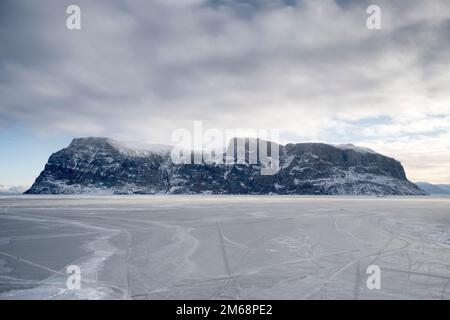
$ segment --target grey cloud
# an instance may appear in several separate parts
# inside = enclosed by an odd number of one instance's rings
[[[434,1],[435,5],[422,1],[379,1],[385,28],[377,33],[364,28],[368,1],[198,1],[76,1],[82,8],[83,30],[69,31],[65,29],[65,8],[74,1],[7,1],[1,3],[0,92],[0,119],[4,122],[18,122],[39,130],[86,135],[98,134],[167,143],[174,128],[189,126],[193,120],[203,120],[212,126],[221,127],[241,126],[278,127],[286,132],[309,140],[322,139],[329,130],[342,126],[343,138],[354,138],[340,121],[387,115],[394,119],[413,118],[424,112],[450,114],[449,106],[443,108],[443,101],[449,98],[448,89],[450,71],[448,62],[450,5],[445,1]]]

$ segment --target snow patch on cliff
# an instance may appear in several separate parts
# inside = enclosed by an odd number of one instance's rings
[[[339,149],[344,150],[351,150],[362,153],[371,153],[376,154],[378,153],[373,150],[368,148],[352,145],[354,144],[340,144],[336,145],[332,145]]]
[[[112,146],[121,153],[130,156],[147,156],[152,154],[156,154],[163,155],[168,153],[172,150],[172,146],[160,144],[150,144],[132,141],[123,141],[109,140],[110,145]]]

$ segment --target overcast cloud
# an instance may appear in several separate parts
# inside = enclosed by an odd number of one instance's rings
[[[283,0],[213,0],[93,1],[1,0],[0,8],[0,132],[15,124],[31,128],[36,134],[86,136],[106,136],[119,139],[169,143],[172,129],[191,128],[193,120],[201,120],[209,128],[279,128],[284,142],[322,141],[332,143],[353,143],[366,146],[401,160],[411,179],[450,183],[450,4],[449,0],[366,1],[325,0],[321,1]],[[66,30],[66,7],[71,4],[80,5],[82,12],[82,31]],[[366,8],[371,4],[380,5],[382,15],[382,30],[376,31],[366,29]]]

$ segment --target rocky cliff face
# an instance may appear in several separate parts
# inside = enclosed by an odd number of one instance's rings
[[[303,143],[280,146],[280,170],[274,175],[260,175],[261,164],[235,164],[173,164],[170,155],[170,147],[160,146],[131,146],[122,144],[108,138],[82,138],[73,140],[68,147],[51,155],[44,169],[26,194],[79,194],[83,193],[128,194],[188,194],[201,193],[224,194],[273,194],[374,195],[417,195],[425,193],[406,178],[405,172],[400,162],[377,153],[371,150],[348,145],[336,146],[318,143]]]

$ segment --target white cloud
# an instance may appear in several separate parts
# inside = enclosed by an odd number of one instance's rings
[[[172,129],[192,126],[193,120],[202,120],[211,128],[278,128],[288,140],[366,143],[403,161],[410,176],[421,180],[442,181],[450,161],[448,151],[450,80],[450,2],[409,0],[407,5],[391,1],[379,1],[382,12],[382,31],[366,30],[366,3],[359,1],[297,1],[297,6],[286,6],[284,1],[245,2],[217,1],[212,6],[201,0],[174,1],[77,1],[82,10],[82,31],[65,30],[65,8],[69,1],[4,1],[10,19],[0,19],[1,34],[0,123],[19,122],[42,132],[82,135],[103,135],[121,139],[168,143]],[[386,123],[348,124],[363,119],[384,116],[391,120]],[[430,157],[421,149],[432,146],[438,165],[427,171]]]

